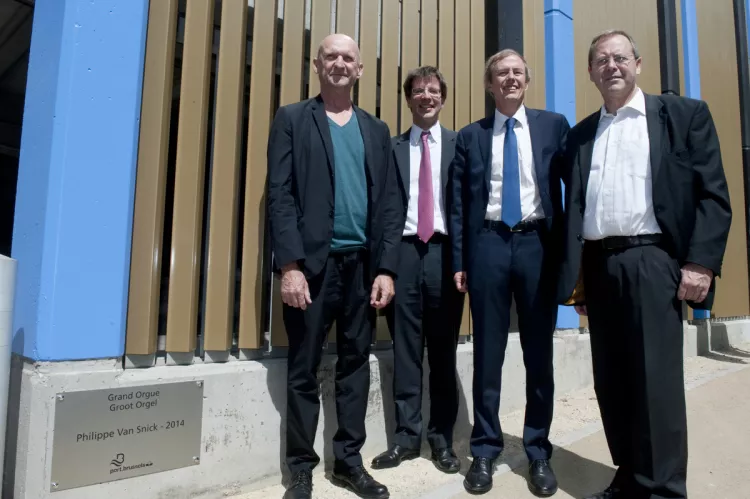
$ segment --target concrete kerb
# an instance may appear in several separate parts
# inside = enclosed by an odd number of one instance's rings
[[[286,472],[283,459],[285,445],[286,361],[281,358],[239,362],[194,364],[189,366],[158,366],[147,369],[123,369],[121,359],[62,363],[30,363],[16,357],[13,366],[3,497],[74,499],[102,498],[117,499],[136,496],[170,498],[185,497],[220,497],[260,488],[279,481]],[[205,380],[200,465],[157,474],[53,493],[49,492],[53,443],[55,394],[66,391],[124,387],[193,380]],[[377,351],[370,358],[371,384],[366,421],[367,439],[362,453],[366,461],[386,448],[393,431],[392,356],[391,351]],[[556,331],[554,342],[556,396],[559,397],[592,385],[589,334],[579,330]],[[336,429],[334,395],[335,356],[325,355],[319,374],[322,405],[315,448],[323,461],[315,473],[323,473],[333,465],[331,439]],[[750,342],[750,320],[709,324],[685,324],[685,356],[692,356],[698,353],[701,334],[710,339],[709,348],[732,348],[733,343]],[[510,334],[504,366],[501,415],[525,406],[525,372],[518,334]],[[460,381],[460,405],[454,445],[457,449],[467,447],[471,422],[472,342],[458,347],[458,374]],[[429,397],[425,396],[423,410],[429,410]],[[428,389],[429,372],[425,372],[425,394]]]

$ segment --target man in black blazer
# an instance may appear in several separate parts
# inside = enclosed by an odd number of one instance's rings
[[[553,447],[548,440],[553,410],[554,381],[553,372],[553,336],[557,315],[555,292],[559,247],[558,229],[562,215],[562,202],[559,166],[569,126],[563,115],[528,108],[522,103],[529,83],[529,71],[523,56],[512,50],[504,50],[488,59],[484,81],[495,101],[496,109],[492,116],[471,124],[459,131],[452,171],[450,229],[453,251],[454,278],[458,289],[469,293],[474,336],[474,373],[473,386],[474,424],[471,440],[472,465],[463,484],[473,494],[491,490],[494,462],[503,450],[504,442],[498,415],[499,411],[502,369],[509,328],[511,301],[515,297],[526,374],[526,393],[527,401],[523,440],[529,463],[529,487],[536,494],[546,496],[556,493],[557,482],[549,461]]]
[[[395,298],[386,310],[386,316],[393,340],[394,358],[394,395],[396,411],[396,427],[393,445],[373,460],[373,468],[388,468],[397,466],[404,460],[419,457],[422,434],[422,398],[423,356],[426,340],[430,370],[430,418],[427,428],[427,438],[432,449],[432,461],[442,472],[453,473],[460,471],[460,462],[452,448],[453,432],[458,410],[458,389],[456,371],[456,351],[464,299],[453,284],[450,261],[446,200],[448,172],[455,150],[456,133],[441,126],[439,116],[447,95],[447,84],[437,67],[424,66],[408,72],[403,85],[404,94],[413,117],[413,125],[404,133],[393,138],[393,153],[400,176],[400,189],[404,207],[405,223],[399,249],[399,267]]]
[[[621,31],[607,31],[593,39],[588,56],[590,78],[603,96],[604,105],[573,128],[568,137],[564,263],[561,268],[559,299],[589,317],[595,386],[608,445],[617,470],[613,482],[605,491],[592,495],[590,499],[686,497],[687,432],[683,372],[683,339],[681,299],[708,309],[713,298],[713,281],[720,273],[731,220],[731,211],[717,133],[705,102],[670,95],[654,96],[643,93],[636,84],[642,61],[632,37]]]
[[[386,124],[351,103],[350,92],[362,71],[358,47],[350,37],[338,34],[325,37],[313,62],[322,89],[318,97],[280,108],[272,124],[268,146],[268,206],[274,261],[280,270],[284,322],[288,336],[287,439],[286,461],[293,478],[284,499],[306,499],[311,497],[311,472],[320,460],[313,448],[319,412],[317,373],[323,345],[334,320],[337,324],[336,404],[339,427],[332,441],[335,460],[333,479],[363,497],[382,499],[389,497],[388,489],[374,480],[363,467],[360,450],[365,440],[365,420],[370,380],[369,357],[375,323],[375,309],[385,308],[393,296],[398,263],[398,248],[404,221],[398,178],[391,152],[390,132]]]

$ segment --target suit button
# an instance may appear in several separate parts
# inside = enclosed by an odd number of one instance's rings
[[[332,209],[333,210],[329,210],[329,216],[333,217],[334,215],[334,210]]]
[[[656,213],[661,213],[663,211],[663,207],[659,206],[657,208],[656,206],[654,210],[655,212]]]
[[[576,236],[576,239],[581,243],[585,242],[584,241],[583,237],[580,234]]]

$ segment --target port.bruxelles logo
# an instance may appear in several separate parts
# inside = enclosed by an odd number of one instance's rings
[[[129,466],[123,466],[125,462],[125,457],[124,453],[118,453],[110,463],[112,467],[110,470],[110,474],[118,473],[128,471],[149,467],[153,466],[153,462],[150,461],[145,463],[141,463]]]

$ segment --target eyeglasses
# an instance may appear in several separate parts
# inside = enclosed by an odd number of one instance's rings
[[[606,67],[610,60],[614,60],[615,64],[618,66],[622,66],[627,65],[632,58],[627,56],[616,55],[609,57],[602,57],[595,60],[594,63],[595,66],[600,69]]]
[[[441,92],[439,89],[437,90],[417,88],[413,88],[411,91],[411,97],[420,97],[424,95],[428,95],[434,97],[441,97]]]

